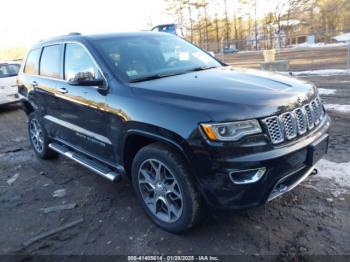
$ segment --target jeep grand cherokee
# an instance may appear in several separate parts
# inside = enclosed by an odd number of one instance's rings
[[[330,120],[325,111],[314,84],[272,73],[234,68],[226,65],[195,46],[180,38],[169,34],[148,32],[82,36],[78,33],[41,41],[30,50],[18,79],[23,108],[29,116],[28,126],[30,141],[37,157],[48,158],[61,154],[77,162],[111,181],[118,181],[122,176],[129,177],[144,210],[157,225],[171,232],[179,232],[189,228],[198,222],[206,207],[233,210],[259,206],[291,190],[314,171],[314,165],[327,151]]]

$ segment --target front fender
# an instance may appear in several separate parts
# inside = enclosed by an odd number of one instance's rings
[[[119,154],[123,163],[124,163],[125,159],[125,148],[129,139],[134,136],[143,137],[149,141],[159,142],[163,143],[171,148],[175,150],[188,160],[190,152],[190,149],[185,139],[179,135],[169,130],[159,127],[150,125],[143,123],[129,123],[128,127],[125,132],[121,142],[121,146]]]

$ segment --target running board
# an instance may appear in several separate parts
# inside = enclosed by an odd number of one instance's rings
[[[49,143],[49,148],[62,155],[67,157],[72,160],[89,169],[99,175],[111,181],[116,182],[120,180],[121,178],[121,174],[113,171],[106,165],[99,162],[95,160],[92,160],[88,158],[82,154],[75,151],[73,151],[66,147],[60,144],[56,143]]]

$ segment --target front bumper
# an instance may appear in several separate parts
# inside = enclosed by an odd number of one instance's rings
[[[291,143],[282,145],[269,150],[259,150],[256,148],[247,153],[237,156],[233,156],[226,153],[220,155],[210,152],[198,154],[200,165],[197,165],[197,179],[199,183],[202,194],[206,200],[210,207],[217,209],[242,209],[260,206],[269,201],[293,189],[311,174],[314,169],[314,164],[323,156],[323,152],[316,160],[310,161],[310,147],[315,144],[328,138],[328,131],[330,124],[330,120],[327,115],[315,130]],[[232,170],[237,170],[256,169],[262,167],[266,168],[266,172],[257,182],[248,184],[234,184],[229,175]],[[221,150],[228,151],[227,148],[216,148],[216,152]]]

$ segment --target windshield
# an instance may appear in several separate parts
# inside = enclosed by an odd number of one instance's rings
[[[0,78],[3,78],[17,76],[20,68],[20,65],[18,64],[0,64]]]
[[[139,80],[146,81],[148,76],[156,79],[158,75],[159,77],[185,73],[193,70],[204,69],[221,66],[221,64],[205,52],[177,36],[161,34],[157,35],[145,35],[126,37],[119,37],[95,40],[97,46],[110,63],[117,74],[127,81],[132,82]]]

